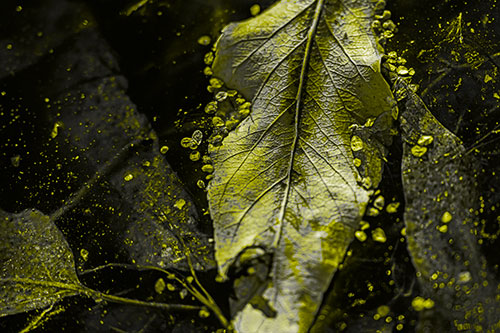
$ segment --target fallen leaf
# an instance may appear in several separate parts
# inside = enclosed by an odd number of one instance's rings
[[[9,214],[0,210],[0,317],[43,308],[53,305],[64,297],[80,294],[82,289],[76,275],[74,258],[67,242],[59,230],[52,222],[49,217],[36,210],[26,210],[17,214]]]
[[[191,255],[196,269],[203,270],[214,266],[208,236],[199,229],[199,216],[192,199],[160,150],[158,138],[145,115],[138,112],[136,106],[125,93],[127,81],[122,75],[116,74],[119,70],[118,63],[110,47],[96,29],[90,28],[75,35],[67,43],[67,48],[46,59],[44,64],[47,69],[43,84],[39,88],[40,94],[47,97],[59,109],[58,114],[48,111],[50,122],[62,124],[60,132],[54,139],[62,152],[56,158],[64,157],[65,167],[85,180],[86,174],[102,173],[103,169],[108,169],[107,173],[102,175],[102,187],[89,190],[98,193],[98,201],[86,206],[90,215],[99,216],[101,212],[111,211],[105,227],[110,229],[109,237],[127,251],[131,261],[139,264],[187,269],[186,252]],[[72,186],[87,186],[80,183]]]
[[[281,1],[255,18],[227,26],[217,43],[213,71],[215,77],[222,79],[227,87],[237,90],[252,103],[251,114],[217,146],[211,150],[215,171],[208,188],[210,210],[215,226],[216,258],[221,276],[225,278],[230,267],[238,257],[257,248],[273,255],[270,273],[273,282],[268,282],[262,296],[276,315],[271,319],[249,304],[235,319],[235,327],[242,332],[284,330],[306,332],[313,320],[322,298],[350,243],[374,187],[380,182],[385,151],[384,145],[389,143],[395,107],[389,87],[380,73],[380,54],[371,26],[375,3],[368,1],[340,1]],[[358,168],[354,164],[355,157],[363,161]]]
[[[403,145],[402,177],[406,204],[404,216],[409,252],[412,258],[422,290],[436,304],[429,309],[439,321],[454,330],[471,330],[480,327],[484,330],[493,331],[500,327],[499,317],[500,313],[497,284],[480,250],[475,222],[476,218],[475,212],[479,204],[479,191],[474,173],[479,166],[477,161],[466,151],[460,139],[442,125],[431,113],[419,97],[401,81],[395,85],[395,90],[405,95],[404,106],[401,112],[401,125]],[[413,149],[424,136],[432,136],[432,142],[428,142],[427,151],[422,155],[413,153]]]

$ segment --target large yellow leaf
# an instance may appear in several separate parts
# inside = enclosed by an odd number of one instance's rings
[[[368,0],[306,0],[288,1],[282,0],[257,17],[227,26],[218,40],[213,68],[214,76],[223,80],[228,87],[240,91],[252,104],[251,115],[223,140],[222,145],[211,150],[215,172],[208,189],[210,211],[215,224],[216,257],[221,275],[225,278],[231,264],[247,249],[258,248],[273,255],[269,283],[261,296],[276,315],[270,318],[248,304],[235,320],[235,327],[242,332],[265,331],[285,332],[306,331],[310,326],[319,307],[322,297],[344,256],[364,211],[372,189],[381,179],[384,144],[390,142],[390,133],[395,109],[391,92],[380,72],[380,53],[371,27],[376,3]]]

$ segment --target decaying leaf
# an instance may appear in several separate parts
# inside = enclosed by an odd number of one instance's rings
[[[115,75],[119,70],[113,51],[99,33],[91,27],[67,40],[68,48],[48,58],[46,65],[50,70],[44,78],[46,84],[40,86],[40,94],[49,98],[58,110],[57,114],[49,111],[49,119],[55,124],[61,124],[61,128],[53,138],[61,148],[61,155],[66,154],[66,167],[84,178],[85,170],[91,174],[103,171],[117,156],[119,160],[103,179],[108,182],[99,191],[106,194],[90,207],[85,207],[88,214],[105,211],[111,212],[105,226],[112,231],[110,238],[125,249],[133,263],[187,269],[186,252],[190,253],[196,268],[201,270],[213,267],[212,248],[208,241],[208,236],[198,229],[198,214],[189,194],[184,190],[183,185],[161,152],[156,134],[145,116],[137,111],[136,107],[125,93],[127,82],[123,76]]]
[[[401,125],[404,148],[402,166],[402,174],[406,205],[404,216],[409,251],[425,296],[433,300],[439,321],[447,330],[493,331],[500,328],[500,308],[497,285],[480,251],[475,223],[476,217],[474,213],[479,205],[479,193],[474,175],[478,165],[472,156],[467,153],[460,140],[436,120],[419,97],[405,86],[404,82],[398,82],[395,87],[399,98],[406,98],[404,107],[401,113]],[[443,318],[447,320],[443,325]]]
[[[235,320],[235,327],[242,332],[267,331],[306,331],[312,323],[323,294],[344,255],[364,211],[372,188],[380,182],[385,145],[390,142],[390,129],[396,111],[390,90],[380,73],[380,54],[371,25],[375,12],[381,9],[374,1],[326,1],[320,0],[286,1],[282,0],[254,19],[228,25],[217,43],[213,71],[215,77],[222,79],[229,88],[238,90],[252,103],[251,114],[216,147],[211,150],[215,172],[208,189],[210,211],[215,223],[216,257],[222,277],[226,277],[230,266],[238,257],[251,259],[263,253],[272,253],[271,278],[255,307],[268,308],[268,316],[248,304]],[[357,168],[353,162],[356,157],[362,161]]]
[[[47,307],[56,303],[64,297],[80,294],[81,288],[75,270],[74,258],[68,244],[61,233],[52,222],[49,217],[36,210],[26,210],[17,214],[9,214],[0,210],[0,317]]]

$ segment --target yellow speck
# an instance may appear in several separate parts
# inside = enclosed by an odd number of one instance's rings
[[[385,204],[385,200],[383,196],[381,195],[379,195],[374,201],[373,203],[374,207],[380,210],[382,210],[383,209]]]
[[[441,225],[443,226],[439,226],[438,229],[441,233],[446,233],[448,230],[448,226],[446,225]]]
[[[129,181],[130,181],[135,177],[130,173],[124,176],[124,180],[128,182]]]
[[[374,125],[376,118],[375,118],[371,117],[373,118],[368,118],[364,125],[364,127],[372,127]]]
[[[208,173],[212,173],[214,170],[213,166],[210,164],[206,164],[202,166],[202,171]]]
[[[370,177],[364,177],[361,182],[361,185],[366,189],[370,189],[372,185],[372,182]]]
[[[206,65],[210,65],[212,64],[214,60],[214,56],[213,52],[209,52],[205,54],[204,58],[204,62]]]
[[[185,137],[181,139],[181,146],[184,148],[189,148],[191,147],[192,139],[189,137]]]
[[[6,47],[9,51],[10,50],[13,48],[13,45],[11,44],[7,44]]]
[[[89,251],[83,248],[80,251],[80,255],[84,261],[87,261],[88,259]]]
[[[197,41],[200,45],[206,46],[210,44],[211,40],[210,36],[206,35],[199,37]]]
[[[17,12],[21,12],[23,8],[21,7],[23,6],[17,6],[16,9]]]
[[[411,148],[411,153],[416,157],[420,157],[424,155],[427,151],[427,148],[419,145],[416,145]]]
[[[418,145],[422,146],[426,146],[430,145],[433,141],[433,137],[429,135],[423,135],[417,140]]]
[[[357,158],[355,158],[353,162],[355,166],[356,167],[360,167],[362,163],[361,159]]]
[[[492,80],[492,77],[487,74],[486,74],[484,78],[484,83],[486,83]]]
[[[355,232],[355,236],[360,242],[364,242],[367,238],[367,236],[365,232],[361,231],[357,231]]]
[[[384,317],[388,315],[390,311],[390,307],[386,305],[382,305],[377,308],[377,313],[382,317]]]
[[[57,136],[59,132],[59,128],[61,128],[63,127],[63,123],[59,121],[58,121],[54,124],[53,128],[51,132],[51,138],[53,139]]]
[[[426,309],[430,309],[434,307],[434,301],[431,299],[424,299],[423,297],[417,296],[412,301],[412,307],[417,311],[422,311]]]
[[[370,224],[369,223],[365,221],[361,221],[360,224],[360,228],[361,230],[365,230],[369,228],[370,226]]]
[[[19,167],[21,159],[20,155],[16,155],[12,157],[11,158],[11,162],[12,166],[17,167]]]
[[[7,93],[4,91],[2,91],[1,94],[1,96],[5,96]]]
[[[175,207],[180,210],[185,206],[186,202],[184,199],[179,199],[179,201],[178,199],[174,205],[174,207]]]
[[[444,223],[448,223],[453,219],[452,214],[447,211],[445,212],[444,212],[441,218],[441,221]]]
[[[200,189],[204,189],[206,186],[203,180],[202,181],[201,179],[197,181],[197,185]]]
[[[391,202],[393,203],[389,203],[386,207],[386,212],[390,214],[396,213],[398,208],[399,208],[400,204],[399,202]]]
[[[470,281],[472,279],[471,274],[470,272],[466,271],[459,273],[458,282],[461,283],[466,283]]]
[[[351,139],[351,147],[352,151],[358,151],[363,149],[363,142],[359,136],[353,135]]]
[[[202,308],[199,312],[198,314],[200,318],[206,318],[210,316],[210,312],[205,308]]]
[[[494,98],[499,99],[500,99],[500,96],[496,91],[493,95]]]
[[[197,161],[199,160],[201,156],[200,152],[195,150],[191,152],[189,157],[191,161]]]
[[[401,230],[401,232],[400,232],[402,236],[406,236],[406,229],[404,226]]]
[[[213,71],[212,71],[211,67],[207,66],[208,67],[205,67],[203,71],[204,75],[209,76],[213,75]]]
[[[165,145],[160,148],[160,153],[162,154],[166,154],[168,152],[169,148],[169,147]]]
[[[175,286],[169,283],[167,285],[167,289],[170,291],[175,291]]]
[[[380,213],[380,212],[377,208],[371,207],[367,210],[366,215],[369,216],[374,217],[379,215]]]
[[[400,331],[404,328],[403,324],[398,324],[396,327],[397,330]]]
[[[385,243],[387,239],[384,231],[380,228],[376,228],[376,229],[372,231],[372,239],[377,242],[384,243]]]
[[[250,12],[252,16],[255,16],[259,14],[261,10],[260,5],[256,4],[255,4],[250,7]]]
[[[165,290],[166,286],[166,285],[165,281],[161,278],[159,278],[156,282],[154,286],[155,290],[158,294],[160,294]]]
[[[50,99],[49,98],[45,98],[44,101],[45,103],[49,103],[50,101]]]

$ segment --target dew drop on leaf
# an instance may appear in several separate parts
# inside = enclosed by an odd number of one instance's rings
[[[376,228],[376,229],[372,231],[372,239],[377,242],[384,243],[385,243],[387,239],[385,234],[384,230],[380,228]]]
[[[223,91],[221,91],[216,94],[215,98],[218,102],[222,102],[227,99],[228,95],[227,92]]]
[[[196,150],[192,152],[191,152],[189,157],[191,161],[198,161],[200,158],[200,152]]]
[[[360,242],[364,242],[367,238],[367,236],[365,232],[363,231],[357,231],[355,232],[355,236]]]
[[[192,139],[188,137],[185,137],[181,139],[181,146],[184,148],[189,148],[191,146],[192,140]]]
[[[438,227],[438,231],[442,233],[446,233],[448,231],[448,227],[447,225],[443,225]]]
[[[374,207],[380,210],[382,210],[384,208],[385,202],[384,197],[381,195],[379,195],[374,201],[373,206],[374,204]]]
[[[202,318],[206,318],[210,316],[210,312],[205,308],[201,309],[199,312],[199,316]]]
[[[382,305],[377,308],[377,313],[382,317],[384,317],[388,315],[390,311],[390,307],[386,305]]]
[[[212,173],[214,170],[213,166],[210,164],[206,164],[202,166],[202,171],[208,173]]]
[[[166,154],[168,152],[169,148],[169,147],[165,145],[166,146],[162,146],[160,149],[160,153],[162,154]]]
[[[351,147],[352,151],[359,151],[363,149],[363,142],[361,138],[355,135],[351,137]]]
[[[80,255],[83,260],[86,261],[88,260],[88,256],[89,254],[88,250],[87,250],[83,248],[80,251]]]
[[[214,56],[213,52],[209,52],[205,54],[204,59],[204,63],[207,65],[211,65],[213,63],[214,57]]]
[[[160,294],[165,290],[166,286],[166,285],[165,281],[161,278],[159,278],[156,282],[154,287],[156,292],[159,294]]]
[[[255,16],[259,14],[261,10],[260,5],[256,4],[255,4],[250,7],[250,12],[252,16]]]
[[[391,202],[393,203],[389,203],[386,207],[386,212],[390,214],[392,214],[396,213],[400,205],[400,203],[398,202]]]
[[[207,104],[205,108],[205,113],[210,114],[214,114],[217,110],[217,102],[213,101]]]
[[[175,202],[174,207],[175,207],[180,210],[185,206],[186,202],[184,199],[180,199]]]
[[[53,139],[57,136],[59,132],[59,128],[63,128],[63,123],[59,121],[57,121],[54,125],[52,130],[51,133],[51,138]]]
[[[197,41],[200,45],[206,46],[210,44],[211,40],[210,36],[206,35],[199,37]]]
[[[445,212],[444,212],[441,218],[441,221],[444,223],[448,223],[453,219],[452,214],[447,211]]]
[[[419,145],[416,145],[412,147],[411,150],[412,155],[416,157],[420,157],[424,155],[427,151],[427,148]]]
[[[433,141],[433,137],[429,135],[423,135],[418,139],[417,144],[421,146],[426,146],[430,145]]]

